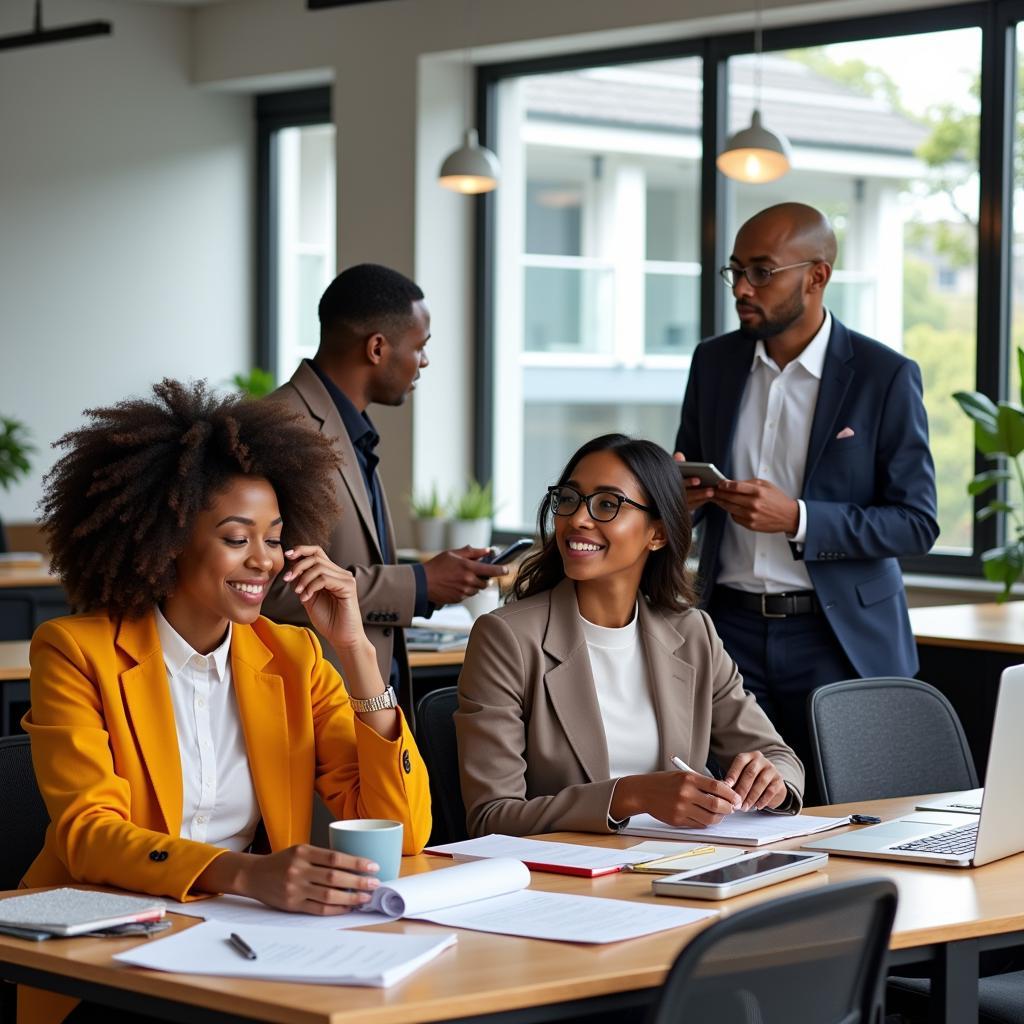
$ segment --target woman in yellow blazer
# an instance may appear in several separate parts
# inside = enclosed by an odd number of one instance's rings
[[[67,451],[48,479],[43,515],[55,565],[81,614],[47,622],[36,631],[31,648],[31,709],[25,718],[37,780],[51,817],[43,849],[23,879],[24,886],[93,883],[185,900],[220,891],[248,896],[280,909],[325,914],[344,912],[370,899],[376,864],[308,844],[314,787],[337,818],[373,817],[403,822],[405,854],[422,849],[431,825],[427,774],[408,728],[362,629],[353,577],[304,540],[322,538],[332,515],[331,490],[339,459],[327,441],[290,419],[271,403],[215,399],[203,386],[164,381],[151,399],[90,411],[91,423],[60,440]],[[275,624],[259,616],[263,596],[287,559],[289,580],[317,630],[332,644],[342,667],[344,682],[309,629]],[[19,994],[19,1020],[59,1020],[71,1002],[47,1010],[23,988]]]

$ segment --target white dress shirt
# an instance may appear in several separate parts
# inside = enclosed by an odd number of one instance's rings
[[[659,764],[659,735],[645,656],[637,627],[637,613],[635,609],[632,621],[622,628],[611,628],[598,626],[581,617],[607,745],[610,779],[656,771]]]
[[[807,528],[807,507],[799,497],[803,488],[809,440],[832,323],[831,314],[826,310],[823,325],[802,352],[781,370],[769,355],[762,340],[758,340],[741,403],[731,451],[731,475],[734,480],[765,479],[799,502],[799,526],[794,536],[751,531],[727,519],[721,547],[721,568],[716,582],[740,590],[758,593],[778,593],[813,589],[804,562],[793,557],[789,542],[803,543]]]
[[[230,654],[232,631],[230,623],[224,642],[209,655],[200,655],[177,633],[157,607],[156,622],[171,693],[182,770],[183,798],[180,837],[243,852],[252,842],[261,816],[251,775],[243,731],[232,681]]]

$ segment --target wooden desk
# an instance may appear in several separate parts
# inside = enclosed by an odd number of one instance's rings
[[[1019,656],[1024,655],[1024,600],[1002,604],[988,603],[911,608],[909,616],[917,644],[928,646],[1010,653]]]
[[[455,668],[461,666],[464,662],[466,648],[462,647],[456,649],[441,651],[411,651],[408,655],[410,669],[435,668]]]
[[[649,1005],[677,953],[708,921],[628,942],[592,947],[460,931],[457,947],[389,990],[260,982],[155,973],[117,965],[109,957],[139,940],[73,939],[36,944],[0,935],[0,975],[174,1020],[201,1020],[197,1006],[225,1015],[218,1020],[254,1019],[289,1024],[413,1024],[436,1021],[532,1021]],[[716,904],[725,914],[758,902],[834,881],[883,876],[896,882],[900,901],[890,948],[890,964],[932,963],[940,1013],[932,1019],[956,1024],[977,1018],[978,949],[1024,942],[1024,854],[974,870],[959,870],[832,857],[826,871]],[[592,880],[534,872],[533,888],[616,898],[651,900],[649,878],[626,873]],[[913,809],[913,798],[857,804],[855,809],[893,816]],[[639,838],[571,834],[552,837],[618,847],[634,845]],[[403,873],[442,869],[451,862],[421,855],[404,863]],[[391,931],[436,934],[436,926],[400,921],[384,927]],[[188,927],[196,922],[176,916],[175,929]],[[849,813],[855,805],[836,807],[836,813]],[[679,901],[679,905],[708,906],[695,901]],[[798,839],[779,846],[799,846]]]
[[[0,641],[0,736],[10,735],[21,730],[17,724],[29,702],[29,641]]]
[[[57,587],[61,585],[59,578],[50,573],[48,563],[45,562],[37,566],[25,567],[13,567],[0,565],[0,588],[23,587]]]
[[[25,680],[29,678],[29,641],[1,641],[0,646],[0,681]]]

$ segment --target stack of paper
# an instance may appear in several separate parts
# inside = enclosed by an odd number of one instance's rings
[[[320,931],[248,924],[242,937],[256,954],[255,960],[244,957],[229,942],[233,926],[214,921],[209,921],[160,940],[151,941],[114,956],[120,962],[161,971],[308,983],[389,987],[456,943],[456,936],[449,934],[432,936]]]
[[[689,840],[705,840],[710,843],[733,844],[756,847],[788,839],[816,833],[849,824],[849,817],[824,817],[804,815],[779,815],[756,811],[735,811],[724,818],[720,823],[697,829],[673,827],[648,814],[633,815],[621,834],[662,838],[675,838]]]
[[[59,888],[53,890],[13,897],[0,901],[0,927],[63,936],[73,936],[132,922],[156,921],[165,915],[165,902],[152,897],[129,896],[71,888]]]

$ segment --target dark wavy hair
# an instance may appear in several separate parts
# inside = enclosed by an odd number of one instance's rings
[[[67,450],[47,476],[40,508],[54,566],[77,610],[105,610],[116,617],[139,617],[174,590],[176,579],[175,561],[189,538],[195,518],[238,475],[266,478],[274,488],[283,517],[283,544],[324,543],[336,512],[332,478],[341,460],[329,441],[273,402],[212,395],[205,381],[186,384],[168,378],[153,387],[153,398],[126,400],[112,406],[85,410],[90,423],[63,436],[54,446]]]
[[[594,438],[578,449],[569,460],[557,481],[558,486],[567,483],[583,458],[595,452],[608,451],[614,453],[634,475],[643,491],[644,503],[654,506],[653,518],[663,522],[666,539],[665,546],[649,553],[640,581],[640,591],[652,606],[669,611],[681,611],[696,604],[696,593],[686,563],[692,541],[692,519],[685,500],[681,476],[674,460],[665,450],[651,441],[631,438],[618,432]],[[551,589],[565,578],[564,565],[556,543],[548,499],[546,494],[538,509],[537,531],[542,548],[524,561],[514,585],[514,599],[522,599]]]

